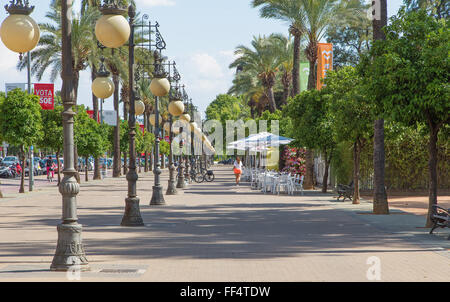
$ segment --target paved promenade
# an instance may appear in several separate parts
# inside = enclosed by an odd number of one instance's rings
[[[275,196],[250,189],[248,185],[235,186],[230,166],[215,168],[216,180],[212,183],[192,184],[175,196],[165,196],[167,205],[160,207],[149,207],[153,182],[153,173],[141,173],[138,185],[138,193],[145,226],[136,228],[121,227],[127,188],[125,177],[82,183],[78,201],[79,223],[83,225],[83,242],[92,271],[79,275],[49,271],[57,239],[56,227],[61,218],[61,197],[55,185],[42,186],[27,194],[5,194],[6,198],[0,199],[0,281],[68,281],[72,280],[91,281],[139,281],[222,282],[235,281],[254,282],[345,281],[450,281],[450,241],[446,240],[450,230],[437,230],[435,235],[428,235],[428,229],[424,229],[424,217],[395,210],[388,216],[370,215],[372,204],[364,200],[360,205],[352,205],[349,201],[337,203],[332,194],[322,194],[318,191],[306,192],[304,196]],[[162,177],[164,192],[167,187],[167,170]]]

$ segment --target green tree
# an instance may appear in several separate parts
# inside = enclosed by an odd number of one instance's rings
[[[206,120],[216,120],[220,121],[225,129],[226,121],[229,120],[240,120],[238,119],[246,120],[249,116],[248,108],[244,102],[243,102],[242,98],[225,94],[220,94],[222,95],[218,95],[214,101],[210,103],[206,110]]]
[[[78,153],[84,158],[86,163],[85,172],[85,180],[88,181],[88,173],[87,164],[89,156],[98,157],[102,156],[104,152],[108,149],[108,141],[106,136],[105,138],[106,129],[103,125],[103,127],[97,122],[94,119],[90,118],[83,106],[79,106],[78,113],[75,117],[74,130],[74,137],[75,143],[77,147]]]
[[[279,70],[281,64],[280,55],[275,51],[274,42],[273,44],[274,35],[267,37],[253,37],[252,43],[252,49],[243,45],[238,46],[235,51],[235,55],[239,57],[231,63],[229,67],[231,68],[235,68],[239,67],[244,72],[251,70],[255,73],[264,89],[265,94],[269,102],[269,107],[271,112],[274,112],[277,108],[275,101],[273,88],[275,84],[276,76]]]
[[[259,7],[261,17],[266,18],[278,19],[289,24],[289,33],[294,37],[292,53],[292,84],[293,88],[290,96],[294,96],[300,93],[300,76],[301,42],[305,33],[304,26],[306,16],[303,7],[303,3],[300,1],[284,0],[252,0],[252,7]]]
[[[292,133],[297,142],[303,146],[312,149],[319,150],[325,158],[325,171],[322,184],[322,192],[327,193],[328,175],[329,168],[336,145],[333,135],[332,121],[328,113],[328,105],[330,97],[323,91],[312,90],[303,92],[291,100],[285,110],[285,111],[295,127],[292,127]]]
[[[433,205],[437,204],[437,143],[439,131],[449,123],[450,102],[449,84],[450,65],[448,57],[450,50],[450,33],[446,19],[438,19],[428,15],[426,11],[408,12],[402,8],[397,16],[392,18],[390,25],[386,27],[386,40],[376,44],[372,50],[371,58],[366,57],[361,69],[367,80],[368,89],[376,103],[388,116],[407,125],[425,124],[428,128],[430,134],[429,147],[429,171],[430,175],[429,200],[427,227],[431,226],[430,216],[433,212]]]
[[[331,120],[331,126],[333,130],[334,140],[337,142],[347,141],[353,143],[353,159],[354,165],[353,172],[354,194],[353,203],[358,205],[359,201],[360,158],[361,152],[364,147],[371,138],[373,134],[372,124],[374,119],[373,110],[367,97],[367,92],[362,85],[362,80],[354,67],[347,66],[337,71],[331,71],[327,74],[326,87],[321,90],[330,97],[330,101],[328,109],[328,113]]]
[[[35,145],[41,140],[43,133],[41,110],[39,103],[39,97],[34,95],[30,95],[19,89],[15,89],[15,90],[8,92],[6,99],[0,101],[0,129],[1,137],[10,144],[13,145],[20,146],[20,158],[22,162],[22,172],[19,193],[24,193],[25,159],[25,152],[31,145]]]
[[[54,110],[42,110],[41,112],[43,128],[43,134],[42,138],[39,143],[40,148],[48,148],[56,152],[56,156],[58,167],[58,186],[61,180],[61,167],[59,157],[60,159],[60,154],[63,148],[63,127],[62,118],[63,106],[59,105],[55,105]]]
[[[163,140],[161,141],[160,142],[160,154],[162,154],[168,156],[170,152],[170,145],[167,141]]]
[[[437,18],[441,18],[448,19],[450,15],[450,2],[447,0],[404,0],[404,4],[405,4],[408,10],[413,10],[415,11],[420,9],[424,9],[431,15]]]

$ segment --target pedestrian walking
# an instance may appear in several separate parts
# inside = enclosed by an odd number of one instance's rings
[[[242,171],[243,165],[241,160],[238,156],[234,162],[234,166],[233,170],[236,178],[236,186],[239,186],[240,180],[242,173]]]
[[[52,155],[51,157],[50,155],[46,162],[47,176],[47,178],[49,182],[52,182],[54,177],[54,170],[56,166],[52,159]]]

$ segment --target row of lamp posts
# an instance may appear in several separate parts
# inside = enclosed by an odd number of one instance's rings
[[[77,269],[82,271],[89,270],[89,266],[81,239],[82,227],[78,224],[76,196],[79,192],[80,188],[75,176],[77,172],[74,163],[74,117],[75,113],[72,108],[76,103],[74,96],[72,56],[71,42],[72,10],[73,0],[62,0],[61,5],[62,57],[62,84],[61,95],[64,109],[62,114],[63,124],[64,152],[64,160],[63,179],[58,187],[62,197],[62,222],[57,226],[58,240],[54,257],[51,266],[51,270],[58,271],[66,271],[72,269]],[[125,203],[125,211],[121,224],[123,226],[140,226],[144,225],[140,212],[136,186],[138,178],[136,171],[136,151],[135,146],[136,124],[136,115],[141,115],[144,111],[144,104],[136,98],[136,93],[134,83],[134,72],[135,28],[139,25],[135,24],[136,11],[133,5],[128,6],[128,11],[114,0],[104,0],[100,8],[102,16],[97,22],[95,29],[96,38],[104,47],[113,49],[121,47],[128,41],[129,53],[129,133],[129,168],[126,177],[128,184],[128,193]],[[156,142],[154,151],[155,157],[154,172],[155,178],[152,197],[150,205],[165,205],[160,178],[161,173],[159,151],[160,133],[159,129],[160,117],[158,108],[159,98],[165,96],[171,91],[169,108],[170,118],[170,130],[172,130],[173,117],[177,117],[189,123],[191,118],[185,109],[182,99],[187,96],[183,88],[183,95],[179,92],[178,82],[173,91],[162,63],[161,49],[154,52],[154,72],[150,87],[152,93],[155,97],[155,104],[154,123]],[[30,16],[35,6],[30,6],[28,0],[13,0],[5,7],[9,15],[3,22],[0,29],[0,38],[7,48],[22,55],[34,49],[38,44],[40,37],[40,31],[36,22]],[[103,99],[109,98],[114,92],[114,84],[111,80],[102,60],[98,74],[92,85],[93,92],[98,98]],[[173,135],[174,131],[170,131],[171,151],[169,159],[170,178],[167,195],[177,194],[174,176],[175,171],[172,147]],[[201,131],[195,123],[191,122],[188,127],[190,131],[201,136]],[[214,153],[214,149],[203,133],[202,139],[206,147]],[[123,16],[128,12],[129,21]],[[184,177],[180,173],[179,180]],[[189,165],[187,158],[185,163]]]

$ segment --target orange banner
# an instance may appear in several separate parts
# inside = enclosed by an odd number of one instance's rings
[[[316,87],[318,91],[319,90],[324,86],[323,81],[324,77],[325,78],[328,71],[333,69],[333,45],[330,43],[318,43],[318,54],[317,77],[317,83]]]

